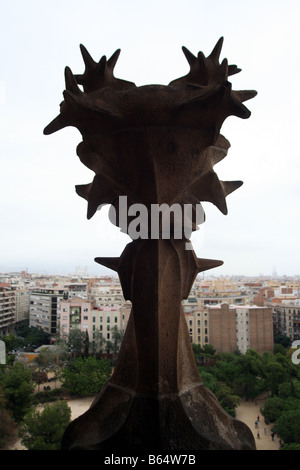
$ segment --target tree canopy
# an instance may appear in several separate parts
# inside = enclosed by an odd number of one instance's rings
[[[44,409],[41,411],[34,409],[30,410],[25,416],[23,421],[20,426],[19,431],[19,435],[21,439],[21,443],[29,450],[59,450],[61,446],[61,442],[63,434],[71,419],[71,411],[66,401],[59,401],[52,404],[45,405]]]
[[[112,370],[109,361],[106,359],[101,359],[99,360],[91,356],[87,358],[79,357],[62,370],[61,378],[63,385],[70,393],[79,395],[80,396],[88,396],[97,393],[109,378]]]
[[[2,376],[2,386],[4,391],[4,395],[7,403],[7,407],[11,412],[13,417],[16,422],[20,422],[31,406],[32,398],[34,387],[31,375],[31,371],[25,368],[23,364],[19,363],[15,363],[12,367],[6,370]]]

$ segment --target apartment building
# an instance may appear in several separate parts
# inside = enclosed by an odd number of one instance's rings
[[[281,303],[276,303],[272,308],[273,315],[274,335],[284,335],[289,337],[292,341],[300,339],[300,300],[296,300],[294,301],[284,301]]]
[[[245,336],[239,335],[240,345],[239,349],[243,354],[248,348],[254,349],[256,352],[261,353],[268,351],[273,352],[274,344],[272,309],[268,307],[247,306],[243,307],[236,308],[237,316],[237,323],[240,318],[241,322],[245,324],[245,329],[242,333],[246,332],[246,340],[245,342],[240,338]],[[246,330],[248,325],[248,331]]]
[[[188,329],[191,343],[198,344],[202,346],[209,343],[209,314],[208,310],[199,310],[195,309],[194,311],[190,311],[185,313],[185,317],[187,324]]]
[[[12,287],[9,283],[1,283],[0,286],[0,336],[8,334],[12,332],[15,323],[16,311],[16,287]]]
[[[63,287],[64,291],[68,292],[68,297],[71,298],[76,297],[87,298],[87,282],[81,282],[71,281],[63,284]]]
[[[71,331],[78,330],[90,334],[91,330],[92,320],[92,313],[94,306],[92,301],[87,300],[80,297],[73,297],[70,299],[65,299],[61,300],[60,305],[60,333],[62,337],[68,337]]]
[[[91,335],[92,347],[97,350],[97,341],[100,347],[104,348],[109,342],[113,342],[114,338],[114,329],[123,335],[126,329],[130,314],[131,306],[130,302],[124,302],[121,306],[119,305],[96,307],[92,313],[92,330]]]
[[[235,308],[229,306],[228,304],[224,303],[224,304],[209,308],[208,310],[209,322],[209,343],[215,348],[217,352],[234,352],[239,348],[238,339],[237,325],[236,312]]]
[[[238,306],[225,304],[220,304],[201,310],[195,310],[194,312],[185,314],[186,320],[191,342],[203,346],[210,343],[218,352],[233,352],[237,350],[244,354],[251,347],[259,353],[266,351],[273,351],[273,337],[272,314],[271,308],[252,306]]]
[[[109,278],[105,277],[97,280],[90,284],[88,288],[88,299],[93,301],[97,307],[113,307],[117,306],[121,307],[125,301],[119,279],[113,278]]]
[[[20,288],[16,290],[16,306],[15,321],[18,327],[21,323],[28,323],[29,317],[30,295],[29,290],[25,288]]]
[[[30,301],[29,324],[33,327],[39,328],[53,336],[55,336],[58,330],[60,311],[60,307],[61,301],[68,299],[68,293],[64,289],[52,287],[54,288],[41,288],[32,290],[30,294]]]
[[[62,337],[67,338],[72,331],[80,331],[88,334],[91,352],[103,352],[107,349],[107,345],[115,339],[113,333],[114,329],[121,333],[125,332],[130,313],[131,306],[127,304],[121,306],[117,305],[96,307],[94,301],[76,297],[61,301],[60,306],[60,333]]]
[[[19,287],[10,283],[5,283],[5,282],[0,284],[0,336],[14,332],[17,326],[24,322],[27,322],[29,318],[29,289]]]
[[[241,305],[246,305],[250,303],[250,297],[249,293],[245,290],[227,290],[221,291],[216,290],[212,291],[197,291],[197,305],[199,309],[201,309],[212,306],[224,304],[240,306]]]

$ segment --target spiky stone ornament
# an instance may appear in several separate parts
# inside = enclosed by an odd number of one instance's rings
[[[234,65],[228,65],[227,60],[219,61],[223,41],[222,37],[207,58],[201,51],[197,57],[185,48],[182,48],[190,66],[190,73],[166,85],[151,85],[138,87],[133,83],[115,78],[113,71],[120,52],[116,51],[108,61],[104,55],[97,64],[85,48],[80,46],[86,69],[82,75],[74,75],[69,68],[65,69],[66,88],[59,116],[46,127],[44,133],[49,134],[67,126],[75,126],[84,138],[76,150],[81,162],[96,173],[91,184],[76,186],[76,192],[88,201],[87,217],[91,218],[104,203],[115,208],[117,215],[115,223],[130,235],[127,225],[122,225],[119,207],[120,196],[126,196],[128,205],[141,204],[150,211],[153,204],[179,205],[190,204],[196,210],[202,200],[212,202],[222,213],[227,214],[226,196],[242,185],[240,181],[220,181],[213,166],[226,156],[230,143],[219,133],[223,122],[230,115],[248,119],[250,112],[242,103],[256,95],[256,91],[233,91],[227,77],[241,71]],[[125,299],[132,301],[132,311],[114,373],[89,410],[69,426],[63,440],[62,449],[161,450],[235,449],[255,449],[253,436],[248,428],[225,413],[215,398],[202,384],[195,363],[181,303],[188,296],[197,273],[221,265],[222,261],[197,258],[192,250],[186,250],[186,236],[178,239],[172,231],[168,240],[161,235],[156,239],[151,239],[151,220],[144,222],[143,236],[133,240],[119,258],[96,258],[96,261],[117,271],[121,282]],[[191,230],[197,229],[198,219],[194,216],[190,219],[182,218],[182,226]]]

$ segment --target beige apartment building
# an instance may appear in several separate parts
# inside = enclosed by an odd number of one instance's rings
[[[2,336],[11,333],[14,326],[16,313],[16,288],[7,283],[1,283],[0,286],[0,336]]]
[[[18,288],[16,291],[16,312],[15,321],[18,325],[21,323],[28,322],[29,318],[29,313],[30,297],[29,290],[25,288]]]
[[[88,334],[91,352],[104,352],[108,343],[113,341],[113,332],[115,328],[120,332],[124,333],[126,329],[128,320],[130,313],[130,305],[125,304],[121,306],[119,305],[96,306],[94,301],[80,298],[81,297],[76,297],[62,301],[60,305],[60,333],[62,337],[67,338],[71,331],[78,330]]]
[[[260,353],[267,351],[273,351],[273,331],[272,312],[271,308],[251,306],[240,306],[230,305],[223,303],[223,304],[185,314],[186,321],[190,336],[191,342],[203,346],[210,343],[218,352],[233,352],[237,350],[244,354],[250,347]]]
[[[71,331],[77,330],[90,333],[91,332],[92,318],[91,313],[93,309],[93,303],[87,300],[80,297],[74,297],[67,300],[62,300],[60,304],[60,333],[63,338],[68,337]]]
[[[0,336],[2,336],[14,332],[17,326],[24,322],[28,321],[29,315],[29,293],[28,289],[18,287],[14,286],[9,283],[0,283]]]

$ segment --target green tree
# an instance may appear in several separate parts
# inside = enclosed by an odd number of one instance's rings
[[[285,347],[282,344],[276,343],[274,345],[274,354],[279,353],[283,355],[286,355],[286,351],[287,352]]]
[[[49,344],[50,342],[50,334],[42,330],[42,329],[26,325],[25,325],[18,328],[17,333],[18,331],[18,345],[28,347],[38,347],[42,345]]]
[[[59,401],[55,403],[46,405],[42,412],[35,409],[33,409],[25,415],[24,419],[19,428],[19,435],[21,439],[21,443],[29,450],[59,450],[61,446],[61,442],[63,434],[71,419],[71,411],[66,401]]]
[[[84,342],[84,353],[85,357],[88,357],[89,355],[89,338],[88,331],[86,330]]]
[[[15,433],[16,429],[15,428],[15,424],[9,412],[6,408],[6,401],[4,395],[4,393],[2,389],[0,389],[0,449],[4,447],[9,441]]]
[[[107,381],[111,374],[111,367],[109,361],[106,359],[101,359],[99,360],[91,356],[87,358],[78,358],[63,370],[61,376],[63,387],[67,389],[70,393],[82,396],[88,396],[98,392],[105,382]]]
[[[281,335],[275,335],[274,338],[274,343],[276,344],[280,344],[285,347],[283,348],[288,348],[290,346],[292,342],[291,338],[286,336],[287,335],[283,335],[279,334]]]
[[[279,416],[274,425],[274,432],[278,434],[287,444],[292,443],[300,443],[300,409],[292,409],[294,410],[285,411]]]
[[[80,356],[84,350],[85,346],[86,338],[86,334],[80,330],[76,329],[71,331],[68,337],[67,345],[70,353],[70,358],[73,359]]]
[[[268,421],[273,423],[274,422],[279,418],[285,407],[286,403],[284,399],[276,396],[268,398],[265,402],[264,405],[261,409],[261,411],[263,415]]]
[[[214,374],[204,369],[199,367],[198,369],[201,377],[201,379],[205,387],[206,387],[210,390],[215,394],[219,390],[220,386],[217,379],[214,375]]]
[[[202,349],[203,353],[204,356],[209,357],[214,357],[216,350],[213,346],[209,344],[205,344]]]
[[[93,331],[93,338],[91,342],[92,350],[92,354],[97,355],[97,356],[102,354],[105,349],[106,341],[104,337],[103,339],[103,334],[99,329],[95,329],[95,331]]]
[[[41,384],[48,381],[48,376],[46,371],[42,370],[36,370],[32,372],[32,378],[34,382],[38,385],[38,391],[39,389],[40,384]]]
[[[107,341],[106,348],[109,352],[112,352],[113,358],[113,363],[120,349],[121,345],[124,335],[124,333],[119,330],[117,326],[114,326],[111,331],[112,337],[112,341]]]
[[[300,444],[294,443],[290,443],[292,444],[284,444],[284,445],[281,450],[298,450],[299,452],[300,448]]]
[[[226,412],[230,415],[234,417],[236,416],[236,408],[240,402],[240,397],[237,397],[239,396],[233,394],[231,388],[224,384],[223,383],[217,392],[216,391],[216,396],[220,404]]]
[[[31,406],[34,387],[32,381],[31,372],[24,367],[21,363],[15,363],[12,367],[6,370],[3,376],[3,387],[8,409],[10,410],[15,421],[20,422]]]
[[[9,334],[7,335],[6,335],[1,338],[4,342],[6,346],[6,352],[9,352],[13,350],[16,346],[17,340],[16,341],[16,336],[13,334]]]

